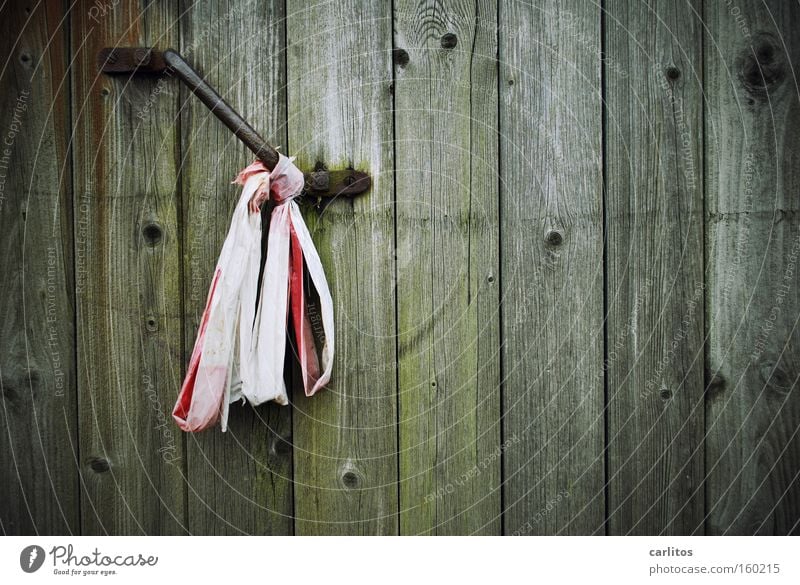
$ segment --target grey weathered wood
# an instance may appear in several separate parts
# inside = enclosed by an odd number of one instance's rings
[[[170,418],[183,366],[181,321],[180,240],[177,212],[177,86],[146,77],[110,77],[97,74],[95,53],[104,46],[173,45],[177,40],[177,6],[157,3],[140,12],[136,3],[119,2],[102,14],[90,11],[90,5],[75,7],[71,12],[73,65],[72,71],[75,175],[74,207],[76,232],[77,334],[80,429],[80,468],[83,484],[82,516],[84,534],[166,534],[184,532],[185,484],[181,473],[185,462],[182,435]]]
[[[309,400],[296,390],[293,405],[296,533],[383,534],[398,532],[397,504],[396,371],[394,273],[394,219],[392,162],[391,61],[391,4],[350,0],[310,4],[293,0],[287,3],[288,77],[288,153],[297,156],[297,164],[303,168],[322,162],[333,168],[353,167],[371,173],[373,186],[369,193],[352,200],[333,201],[319,218],[313,210],[305,215],[321,257],[333,295],[336,329],[335,365],[330,386]]]
[[[798,386],[800,346],[798,276],[800,253],[800,165],[800,106],[797,73],[800,62],[800,6],[794,1],[741,1],[728,8],[706,5],[705,16],[708,28],[705,49],[706,94],[710,97],[706,114],[708,306],[708,396],[706,412],[707,533],[714,534],[785,534],[800,531],[800,390]]]
[[[703,441],[704,425],[703,316],[704,312],[702,162],[702,24],[697,5],[665,3],[649,6],[638,2],[608,2],[605,21],[606,131],[607,305],[608,309],[606,362],[608,403],[608,518],[610,534],[691,534],[703,531]]]
[[[77,401],[75,371],[70,167],[67,148],[68,130],[67,36],[61,21],[61,2],[46,2],[26,9],[23,4],[6,3],[0,10],[0,56],[0,188],[0,274],[4,275],[0,295],[1,330],[0,339],[0,483],[3,487],[0,502],[0,534],[70,534],[79,532],[79,483],[75,461],[77,446]]]
[[[499,534],[501,529],[500,478],[500,408],[498,284],[499,261],[496,1],[454,2],[437,11],[437,2],[402,1],[394,3],[396,144],[398,341],[399,347],[400,531],[404,534]]]
[[[138,3],[125,1],[66,6],[62,2],[0,7],[3,63],[0,74],[0,249],[2,333],[0,337],[0,469],[2,533],[140,533],[286,534],[499,533],[542,533],[788,534],[800,531],[799,317],[800,193],[800,46],[797,2],[670,3],[486,0],[469,2],[240,2],[224,7],[187,2]],[[270,140],[307,170],[317,162],[369,171],[375,187],[363,197],[333,202],[324,212],[304,210],[332,285],[337,324],[336,365],[331,387],[309,400],[295,389],[292,407],[232,405],[229,431],[182,435],[170,418],[216,260],[239,189],[228,182],[252,157],[176,79],[98,76],[94,54],[105,45],[176,47]],[[6,167],[3,146],[22,89],[30,92]],[[605,118],[606,234],[604,264],[601,132]],[[605,92],[601,91],[601,36],[605,36]]]
[[[591,533],[602,529],[604,508],[603,457],[603,306],[600,60],[600,14],[598,5],[577,0],[563,2],[545,0],[534,2],[502,2],[499,10],[501,170],[501,291],[503,332],[504,526],[506,533]]]
[[[228,431],[223,434],[219,429],[187,436],[189,499],[189,530],[195,534],[292,534],[292,504],[291,408],[269,403],[255,408],[239,403],[230,406]],[[284,3],[276,2],[246,2],[223,6],[212,3],[190,5],[182,17],[182,56],[272,144],[286,144]],[[235,175],[254,158],[199,100],[184,88],[182,92],[182,175],[184,222],[185,361],[191,354],[213,272],[241,188],[230,184]]]

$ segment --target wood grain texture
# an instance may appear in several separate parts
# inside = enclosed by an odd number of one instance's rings
[[[504,529],[508,534],[587,534],[603,529],[604,511],[603,452],[604,436],[603,389],[603,267],[600,60],[600,14],[597,5],[580,1],[559,2],[544,0],[531,3],[513,1],[502,3],[499,10],[501,167],[501,292],[503,329]]]
[[[607,371],[608,421],[608,521],[610,534],[691,534],[703,532],[704,328],[702,125],[702,21],[690,4],[644,3],[609,1],[605,21],[606,124],[607,326],[607,351],[603,369]]]
[[[498,283],[499,261],[496,1],[439,3],[403,1],[394,4],[395,62],[398,341],[399,349],[400,530],[402,534],[499,534],[501,529],[500,478],[500,408]]]
[[[783,534],[800,532],[800,390],[800,348],[798,272],[800,249],[800,112],[797,71],[800,66],[800,40],[797,35],[800,7],[796,2],[738,1],[735,11],[706,6],[707,35],[705,45],[706,92],[709,98],[706,116],[708,296],[708,367],[709,386],[706,413],[707,532],[711,534]]]
[[[292,500],[291,409],[270,402],[256,408],[238,403],[230,406],[228,430],[187,435],[189,502],[189,531],[196,534],[292,534]],[[246,2],[223,5],[212,3],[188,3],[181,18],[183,55],[270,144],[286,145],[284,2]],[[182,88],[181,115],[183,163],[182,168],[185,283],[185,360],[191,355],[210,282],[239,194],[239,187],[229,184],[239,171],[253,160],[253,156],[187,88]]]
[[[307,400],[301,391],[295,391],[293,419],[296,533],[393,534],[398,530],[397,505],[396,366],[394,272],[394,229],[391,80],[391,4],[354,1],[309,3],[292,0],[287,3],[288,84],[288,153],[295,155],[300,168],[313,168],[318,160],[332,168],[352,167],[371,173],[373,189],[356,199],[334,201],[320,214],[310,210],[305,215],[328,278],[334,303],[336,334],[335,363],[330,387]]]
[[[27,9],[22,4],[6,3],[0,10],[0,172],[0,273],[4,276],[0,294],[0,313],[3,317],[0,338],[0,475],[3,494],[0,500],[0,534],[79,534],[79,483],[75,461],[77,454],[77,397],[75,369],[70,168],[67,149],[69,114],[68,110],[67,41],[60,2],[46,2]]]
[[[182,435],[170,418],[183,365],[180,259],[177,183],[177,84],[159,84],[156,77],[103,76],[97,73],[96,52],[104,46],[155,46],[163,49],[177,42],[177,6],[159,2],[142,8],[136,2],[118,2],[102,13],[87,2],[72,9],[73,95],[75,178],[75,203],[78,360],[81,472],[84,489],[82,512],[84,534],[171,534],[185,531],[185,485],[181,471],[185,461]]]
[[[800,534],[800,197],[800,6],[796,1],[666,2],[555,0],[238,1],[219,4],[181,0],[45,2],[0,5],[0,273],[0,395],[0,534]],[[114,46],[175,47],[269,140],[308,171],[318,164],[369,171],[374,187],[365,195],[303,210],[332,287],[337,335],[333,382],[311,399],[294,387],[291,407],[231,405],[230,430],[183,435],[170,418],[238,191],[229,181],[253,157],[174,77],[98,75],[97,49]]]

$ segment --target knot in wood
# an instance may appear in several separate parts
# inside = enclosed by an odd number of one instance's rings
[[[88,460],[89,467],[96,473],[104,473],[110,471],[110,464],[108,460],[104,458],[100,457],[93,457]]]
[[[339,477],[341,484],[345,489],[349,490],[360,489],[364,482],[363,475],[357,467],[352,459],[348,459],[340,468],[340,475]]]
[[[781,83],[786,78],[786,57],[777,40],[770,33],[759,33],[753,36],[752,44],[742,49],[737,63],[738,77],[744,88],[750,95],[765,102],[769,92]]]
[[[163,236],[161,227],[156,223],[147,223],[142,229],[142,234],[145,241],[148,245],[152,246],[156,246],[161,241]]]
[[[676,66],[670,66],[665,69],[665,74],[668,79],[672,81],[675,81],[680,78],[681,72]]]
[[[457,36],[453,33],[445,33],[441,38],[440,42],[442,48],[447,49],[451,49],[457,46]]]
[[[726,383],[725,379],[720,373],[714,374],[709,382],[706,392],[709,399],[713,399],[722,392],[724,391]]]
[[[410,59],[409,55],[407,51],[403,49],[398,48],[393,50],[393,62],[400,67],[403,68],[409,63]]]
[[[352,471],[346,471],[342,476],[342,481],[345,486],[350,489],[354,489],[358,487],[360,482],[357,474]]]
[[[554,246],[558,246],[562,244],[564,239],[563,233],[559,230],[554,229],[547,232],[545,236],[545,240],[549,245]]]

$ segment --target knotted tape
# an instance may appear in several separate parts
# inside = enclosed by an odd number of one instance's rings
[[[228,404],[241,398],[255,405],[272,400],[285,405],[288,401],[283,373],[287,328],[290,314],[305,395],[312,396],[330,380],[334,349],[333,308],[330,292],[319,257],[295,199],[302,192],[305,177],[290,159],[280,154],[278,163],[271,173],[259,160],[239,172],[234,182],[244,186],[214,273],[186,375],[173,411],[173,418],[182,430],[194,432],[209,428],[219,421],[223,431],[227,429]],[[260,208],[268,199],[275,204],[270,214],[266,257],[262,276],[259,281],[262,230]]]

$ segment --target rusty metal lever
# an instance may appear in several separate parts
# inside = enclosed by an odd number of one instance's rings
[[[261,137],[186,61],[180,54],[170,48],[162,52],[147,48],[116,47],[103,49],[98,53],[97,60],[100,71],[107,74],[138,73],[174,73],[210,110],[221,121],[243,142],[270,171],[277,165],[279,153]],[[305,173],[306,181],[305,194],[315,197],[353,196],[367,191],[371,184],[371,177],[364,172],[348,169],[331,171],[318,167],[314,172]]]
[[[265,141],[200,75],[175,51],[169,49],[163,52],[164,62],[214,114],[242,141],[271,172],[278,163],[279,157],[278,152]]]

